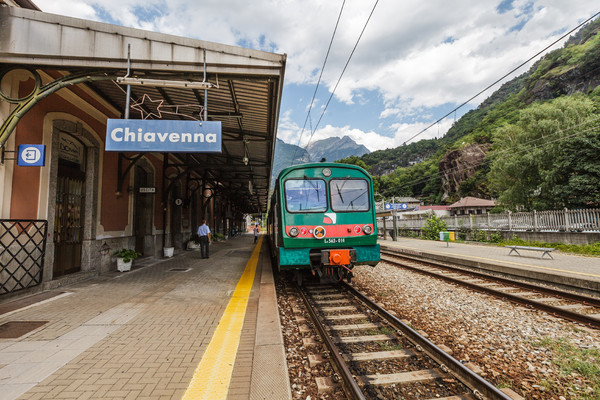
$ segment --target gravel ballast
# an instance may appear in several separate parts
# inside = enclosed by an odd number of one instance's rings
[[[455,358],[480,368],[482,376],[497,386],[510,388],[527,399],[600,399],[600,393],[595,393],[594,383],[576,371],[564,371],[559,364],[559,354],[549,344],[560,343],[592,353],[600,351],[600,332],[586,327],[553,317],[543,312],[529,309],[429,277],[395,267],[382,262],[376,267],[360,266],[355,269],[354,286],[378,302],[401,319],[408,320],[413,328],[425,333],[432,342],[449,346]],[[600,360],[588,360],[593,364],[600,365]]]
[[[600,372],[596,371],[596,382],[592,381],[576,368],[565,368],[564,359],[557,349],[557,344],[587,354],[600,354],[600,331],[554,317],[543,312],[530,309],[433,278],[395,267],[381,261],[376,267],[357,266],[352,284],[401,319],[409,321],[409,325],[427,336],[435,344],[448,346],[454,357],[471,367],[480,369],[479,373],[497,387],[510,389],[527,399],[586,400],[600,399],[597,381],[600,377]],[[293,394],[293,399],[344,399],[343,392],[318,394],[315,382],[316,376],[330,376],[333,372],[329,365],[310,367],[307,356],[315,351],[302,345],[302,337],[307,337],[299,332],[293,310],[303,307],[290,288],[278,281],[278,298]],[[588,360],[593,367],[600,368],[600,358]]]

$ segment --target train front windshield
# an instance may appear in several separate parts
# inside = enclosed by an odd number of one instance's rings
[[[336,212],[351,211],[367,211],[370,209],[368,184],[366,180],[360,179],[332,179],[329,183],[331,198],[331,204],[332,210]]]
[[[325,181],[317,179],[290,179],[285,182],[285,189],[286,207],[289,212],[323,212],[327,210],[326,186]]]

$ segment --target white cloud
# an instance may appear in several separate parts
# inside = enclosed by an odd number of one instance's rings
[[[366,91],[378,94],[386,107],[367,117],[372,120],[373,131],[365,132],[344,126],[343,118],[331,113],[326,114],[323,123],[330,125],[317,131],[314,136],[352,134],[358,138],[369,137],[369,149],[390,147],[403,141],[402,137],[421,129],[416,125],[397,125],[381,129],[397,129],[393,140],[374,132],[383,118],[403,118],[431,113],[430,108],[446,104],[460,104],[542,49],[565,32],[596,12],[597,5],[587,0],[514,0],[511,9],[499,14],[497,8],[501,1],[460,0],[451,2],[443,0],[380,1],[336,92],[336,100],[346,104],[361,104],[370,99],[358,98]],[[118,23],[139,28],[222,43],[247,46],[287,54],[286,83],[314,85],[318,78],[340,8],[340,2],[321,0],[257,0],[253,1],[227,0],[82,0],[33,0],[41,9],[55,13],[96,20],[108,16]],[[333,89],[356,42],[374,3],[360,0],[347,0],[321,83],[323,89]],[[278,134],[287,142],[295,143],[305,115],[296,115],[297,121],[282,115]],[[500,86],[496,86],[472,102],[471,106],[476,106]],[[322,107],[330,93],[320,93],[316,101]],[[432,114],[431,121],[442,116]],[[526,72],[524,67],[513,75]]]
[[[290,112],[282,113],[279,126],[278,137],[288,143],[305,147],[310,143],[331,137],[339,137],[348,136],[353,139],[356,143],[363,145],[372,151],[398,147],[407,141],[430,124],[424,123],[416,123],[412,124],[398,123],[391,126],[393,133],[390,137],[374,131],[370,131],[366,132],[349,126],[337,126],[327,125],[324,127],[316,130],[312,136],[310,130],[305,130],[299,143],[301,128],[290,119]],[[442,137],[450,128],[454,122],[452,119],[445,119],[431,129],[420,135],[416,140],[436,138]]]
[[[99,19],[93,7],[85,2],[69,0],[53,0],[49,1],[45,0],[35,0],[35,4],[42,10],[45,12],[62,15],[91,20],[99,20]]]

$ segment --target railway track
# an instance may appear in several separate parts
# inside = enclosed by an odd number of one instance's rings
[[[305,286],[296,288],[310,316],[312,327],[307,325],[302,329],[307,333],[315,329],[327,349],[324,354],[309,355],[310,365],[330,361],[337,373],[331,377],[316,378],[320,392],[334,389],[337,384],[341,384],[349,399],[368,399],[391,398],[421,399],[464,400],[503,399],[507,400],[511,398],[455,359],[446,351],[434,344],[351,286],[346,284]]]
[[[600,299],[524,282],[477,272],[463,268],[420,259],[415,259],[409,256],[381,249],[382,260],[395,266],[411,270],[457,284],[529,307],[541,310],[554,316],[564,318],[600,330]]]

